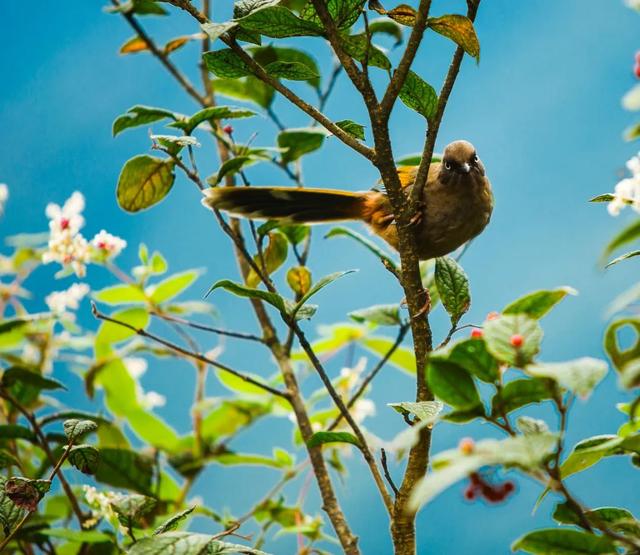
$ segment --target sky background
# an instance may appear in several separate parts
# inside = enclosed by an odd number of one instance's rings
[[[631,214],[613,220],[602,205],[588,204],[589,197],[612,190],[625,163],[637,146],[622,142],[622,131],[633,119],[620,107],[620,98],[634,83],[632,69],[640,18],[618,1],[577,0],[525,2],[493,0],[483,2],[476,25],[482,47],[480,65],[466,58],[437,140],[439,150],[451,140],[465,138],[475,143],[495,189],[496,205],[491,225],[464,256],[463,265],[471,279],[473,303],[465,322],[480,322],[487,313],[532,290],[570,284],[580,292],[545,318],[542,360],[557,361],[586,356],[602,356],[601,341],[607,304],[638,277],[634,261],[605,272],[596,264],[604,244]],[[110,123],[133,104],[160,106],[188,114],[198,109],[152,58],[146,55],[120,57],[116,50],[132,34],[122,18],[104,13],[100,2],[76,1],[55,3],[40,2],[3,2],[0,26],[5,47],[0,50],[0,180],[10,186],[11,199],[0,225],[0,235],[46,229],[44,210],[47,201],[63,202],[75,189],[87,195],[87,236],[104,228],[127,239],[130,246],[119,261],[124,268],[134,264],[139,241],[164,252],[173,270],[206,268],[206,274],[191,291],[197,299],[215,279],[237,277],[229,243],[199,202],[199,193],[180,175],[170,196],[159,206],[133,217],[117,207],[114,192],[120,168],[133,155],[148,152],[147,128],[130,130],[113,140]],[[419,553],[507,553],[509,543],[526,531],[550,524],[551,496],[533,516],[531,512],[540,487],[520,477],[517,494],[504,505],[493,507],[463,501],[461,483],[451,488],[421,512],[418,519]],[[348,311],[376,304],[400,301],[401,292],[377,260],[347,240],[321,240],[325,228],[315,233],[311,265],[315,276],[354,267],[360,270],[317,295],[321,310],[305,328],[312,337],[319,325],[346,320]],[[350,478],[336,486],[365,554],[390,553],[386,517],[363,464],[355,457],[349,462]],[[274,472],[214,467],[201,477],[194,491],[214,507],[228,506],[238,514],[278,479]],[[609,460],[570,481],[580,499],[590,506],[619,505],[640,513],[636,479],[627,460]],[[306,158],[304,175],[307,185],[365,190],[376,182],[375,171],[335,139],[328,139],[325,149]],[[591,435],[614,432],[623,420],[613,405],[623,399],[611,374],[587,403],[577,403],[570,417],[569,444]],[[187,368],[158,363],[145,374],[144,386],[168,395],[168,404],[159,412],[182,432],[187,432],[193,380]],[[401,421],[384,403],[412,398],[412,380],[388,367],[375,383],[372,394],[379,411],[367,426],[388,439],[401,429]],[[418,54],[414,68],[438,89],[454,48],[447,40],[430,35]],[[424,119],[398,104],[391,125],[396,156],[422,150]],[[258,424],[237,446],[252,452],[269,452],[272,445],[287,444],[292,428],[285,419]],[[229,328],[257,331],[249,306],[220,291],[211,298]],[[331,119],[366,120],[347,79],[342,76],[326,110]],[[434,435],[434,453],[456,445],[463,434],[479,438],[497,435],[485,425],[440,425]],[[273,372],[262,351],[227,342],[224,360],[263,375]],[[154,36],[165,39],[197,30],[185,16],[143,20]],[[257,130],[256,145],[273,145],[275,128],[265,117],[233,122],[240,142]],[[70,282],[51,284],[51,272],[45,269],[33,277],[34,309],[41,308],[43,295]],[[289,184],[284,174],[264,164],[248,171],[253,184]],[[289,127],[308,125],[307,118],[279,98],[274,106]],[[174,59],[197,82],[195,44],[176,54]],[[209,142],[196,152],[203,175],[218,168]],[[321,40],[298,42],[326,67],[330,59]],[[433,1],[434,15],[464,10],[465,1]],[[111,277],[94,267],[88,276],[95,289],[111,283]],[[71,405],[83,403],[79,380],[62,400]],[[293,553],[293,542],[284,538],[269,546],[277,554]],[[218,21],[230,15],[231,1],[214,2]],[[437,339],[446,333],[446,319],[440,314],[433,317]],[[312,99],[309,87],[294,82],[293,89]],[[313,491],[307,502],[312,514],[320,510]],[[524,410],[524,414],[541,415],[555,423],[553,413]],[[209,396],[225,392],[210,379]],[[328,365],[333,376],[340,370],[340,359]],[[93,326],[86,307],[81,320]],[[160,123],[151,127],[156,134],[164,132]],[[304,387],[317,387],[314,377]],[[287,493],[295,501],[296,488]]]

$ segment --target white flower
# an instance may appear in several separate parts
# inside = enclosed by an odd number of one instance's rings
[[[91,245],[98,251],[98,257],[102,259],[108,259],[116,256],[127,246],[127,242],[119,237],[113,235],[102,229],[91,241]]]
[[[351,368],[345,367],[340,370],[340,386],[349,391],[354,388],[358,381],[366,366],[367,361],[366,357],[361,357],[356,364],[356,365]]]
[[[137,357],[126,357],[123,361],[129,373],[134,379],[138,380],[146,371],[148,367],[147,361],[143,358]]]
[[[358,399],[353,406],[351,410],[354,420],[358,423],[362,422],[365,419],[370,416],[374,416],[376,412],[375,404],[372,400],[368,399]]]
[[[149,391],[139,396],[139,401],[143,408],[150,410],[157,407],[163,407],[166,403],[166,397],[154,391]]]
[[[85,205],[85,199],[81,192],[76,191],[67,200],[62,207],[54,203],[49,203],[46,208],[45,212],[50,221],[49,225],[52,234],[64,231],[69,231],[73,236],[84,226],[84,219],[82,215]]]
[[[3,183],[0,183],[0,216],[2,215],[4,211],[4,207],[9,197],[9,190],[7,185]]]
[[[95,487],[87,485],[83,485],[84,494],[87,505],[92,508],[92,518],[88,521],[83,523],[84,528],[88,528],[92,525],[94,525],[101,519],[106,519],[113,525],[117,524],[117,516],[113,510],[112,503],[116,502],[122,499],[123,495],[113,491],[99,492]]]
[[[640,212],[640,176],[637,177],[625,178],[620,181],[615,187],[613,200],[608,204],[607,209],[610,215],[617,216],[625,205],[630,204],[635,211]]]
[[[66,313],[68,309],[75,310],[79,307],[79,303],[89,291],[89,285],[82,283],[75,283],[66,290],[62,291],[53,292],[46,297],[45,301],[50,310],[57,314],[62,314]]]

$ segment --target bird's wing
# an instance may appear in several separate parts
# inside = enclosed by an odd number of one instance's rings
[[[397,168],[398,176],[400,180],[402,187],[405,188],[413,184],[418,170],[418,166],[401,166]]]

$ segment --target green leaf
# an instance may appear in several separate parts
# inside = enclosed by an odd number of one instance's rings
[[[465,370],[458,366],[445,360],[435,359],[430,359],[428,364],[427,373],[427,377],[428,383],[433,393],[440,399],[446,403],[458,409],[462,409],[469,410],[482,404],[477,390],[472,378]]]
[[[640,123],[636,123],[636,124],[630,127],[625,130],[624,137],[626,141],[632,141],[637,140],[640,136]]]
[[[317,73],[313,71],[306,65],[299,62],[278,61],[274,61],[264,68],[267,73],[272,76],[280,79],[284,79],[300,81],[308,81],[320,77]]]
[[[0,469],[9,468],[13,466],[19,466],[19,462],[17,458],[8,451],[4,449],[0,449]]]
[[[435,274],[435,281],[441,301],[447,312],[450,316],[452,326],[456,326],[462,315],[468,311],[471,302],[468,279],[462,267],[451,257],[441,257],[436,259]]]
[[[637,537],[640,533],[640,526],[631,512],[624,508],[610,507],[602,507],[584,512],[588,521],[596,528],[603,525],[612,530],[631,534]],[[559,503],[556,507],[553,514],[554,520],[563,524],[579,524],[580,520],[577,514],[569,507],[567,503]]]
[[[162,200],[169,192],[173,186],[175,178],[173,161],[146,155],[138,155],[127,161],[120,174],[117,187],[117,199],[120,207],[129,212],[137,212],[153,206]]]
[[[332,228],[325,236],[325,238],[329,238],[341,236],[346,236],[351,238],[362,245],[385,263],[395,270],[396,272],[400,272],[398,265],[389,254],[388,254],[377,245],[363,235],[348,228],[338,226]]]
[[[63,539],[73,543],[90,544],[96,544],[108,542],[113,542],[113,537],[97,530],[75,530],[67,528],[41,528],[37,533],[53,538]]]
[[[227,280],[219,280],[211,286],[206,295],[207,296],[215,290],[221,288],[237,296],[262,300],[273,306],[282,313],[286,313],[286,309],[284,299],[277,294],[262,290],[252,288]]]
[[[537,321],[521,314],[507,314],[486,322],[483,335],[490,353],[499,360],[507,363],[512,366],[521,368],[532,362],[534,357],[539,351],[543,333],[541,328]],[[521,336],[522,342],[521,346],[513,346],[512,341],[513,336]]]
[[[94,293],[93,298],[97,301],[111,305],[140,303],[144,303],[146,300],[144,293],[139,286],[132,284],[122,284],[105,288]]]
[[[145,125],[168,118],[169,119],[176,120],[180,115],[165,109],[140,105],[136,105],[131,108],[124,114],[120,116],[114,121],[112,131],[114,137],[126,129]]]
[[[334,21],[337,28],[341,30],[345,30],[351,27],[360,17],[365,0],[327,0],[326,5],[329,14]],[[321,20],[312,2],[307,2],[301,13],[301,18],[316,24],[322,26]]]
[[[250,555],[269,555],[261,551],[247,546],[228,543],[212,539],[212,536],[193,533],[174,531],[143,538],[130,547],[128,551],[128,555],[161,555],[169,553],[173,555],[237,555],[243,554]]]
[[[400,100],[408,107],[425,117],[427,120],[433,117],[437,108],[438,98],[436,93],[432,86],[425,81],[413,71],[409,71],[400,91],[399,96]]]
[[[69,441],[73,442],[82,437],[97,430],[98,426],[94,421],[88,420],[68,419],[63,424],[64,432]]]
[[[567,529],[541,529],[526,534],[514,542],[510,548],[514,551],[521,550],[533,554],[546,555],[550,554],[559,555],[586,555],[613,554],[617,553],[615,545],[607,538],[582,531]]]
[[[588,398],[592,391],[596,386],[605,376],[608,368],[606,362],[601,360],[589,357],[582,358],[562,363],[541,363],[527,366],[525,372],[533,377],[550,378],[556,382],[562,387],[570,391],[576,395],[584,399]]]
[[[488,351],[484,339],[470,338],[453,343],[447,350],[446,359],[451,362],[459,366],[482,381],[489,383],[493,383],[498,379],[499,375],[498,363],[495,359]],[[432,356],[436,357],[440,356],[439,351],[435,351]]]
[[[589,202],[599,203],[604,202],[609,202],[613,201],[615,197],[613,194],[607,193],[605,194],[597,195],[597,196],[590,199]]]
[[[129,489],[145,495],[152,495],[153,459],[131,450],[111,448],[100,448],[100,463],[95,474],[95,479],[99,482],[107,484],[117,488]]]
[[[218,77],[233,79],[246,76],[251,75],[251,71],[245,62],[234,52],[228,48],[203,53],[203,59],[206,69]]]
[[[100,326],[96,335],[95,340],[97,346],[101,344],[115,344],[130,338],[136,334],[136,332],[118,324],[111,322],[104,321]],[[114,312],[111,317],[121,322],[125,322],[137,329],[143,329],[149,324],[149,314],[144,308],[130,308]]]
[[[282,38],[300,36],[321,36],[325,33],[321,26],[309,21],[300,18],[295,15],[288,9],[282,6],[269,6],[265,8],[257,10],[237,21],[243,29],[260,33],[262,35],[274,38]]]
[[[389,403],[387,404],[399,413],[407,416],[409,415],[413,415],[422,422],[432,425],[437,419],[443,408],[443,404],[438,401],[426,401],[422,402],[411,402]]]
[[[597,463],[604,457],[612,455],[624,441],[622,437],[610,435],[603,435],[601,436],[595,436],[581,441],[575,445],[573,450],[561,465],[560,472],[563,480],[571,475],[582,471]]]
[[[253,76],[249,76],[242,79],[213,79],[212,84],[217,95],[219,95],[239,100],[252,102],[265,109],[269,108],[272,103],[275,93],[274,89]]]
[[[300,311],[308,300],[325,287],[343,276],[356,272],[358,270],[349,270],[343,271],[335,272],[324,277],[317,281],[309,290],[298,302],[291,311],[291,315],[294,316]]]
[[[522,297],[511,303],[503,310],[503,314],[524,314],[534,319],[540,319],[545,315],[557,304],[568,295],[577,295],[577,291],[570,287],[565,286],[550,290],[542,290],[533,292]]]
[[[416,375],[416,370],[415,357],[412,349],[404,347],[398,347],[388,360],[389,364],[411,375]],[[395,343],[395,339],[377,336],[375,337],[363,337],[360,341],[363,347],[381,357],[385,356],[390,350]]]
[[[202,424],[202,434],[204,439],[208,441],[215,441],[225,437],[231,436],[242,428],[247,426],[269,413],[271,409],[269,405],[259,401],[253,400],[247,400],[235,399],[233,400],[225,400],[220,403],[204,417]]]
[[[506,383],[499,393],[496,393],[492,400],[492,413],[499,416],[502,412],[507,413],[532,403],[537,403],[553,397],[553,389],[547,380],[535,379],[518,379]]]
[[[39,502],[50,489],[51,485],[51,480],[34,480],[22,477],[13,477],[6,480],[4,484],[4,492],[11,501],[18,507],[26,510],[30,512],[36,511]]]
[[[210,185],[218,185],[224,177],[235,175],[246,167],[254,164],[260,160],[259,158],[248,155],[244,155],[242,156],[235,156],[223,162],[217,172],[208,178],[207,181]]]
[[[191,134],[194,129],[204,122],[217,121],[223,119],[236,119],[252,117],[257,114],[251,110],[243,109],[234,107],[224,106],[215,106],[202,109],[185,120],[180,120],[168,126],[182,129],[187,134]]]
[[[607,257],[619,248],[632,242],[640,239],[640,219],[637,219],[617,233],[611,241],[607,245],[602,256]]]
[[[6,424],[4,425],[0,425],[0,439],[25,439],[31,441],[36,441],[36,436],[30,429],[20,425],[10,424]]]
[[[618,372],[622,372],[626,365],[640,357],[640,319],[634,318],[622,318],[616,320],[610,324],[605,332],[604,347],[614,367]],[[618,339],[619,333],[626,328],[630,328],[634,335],[633,341],[628,348],[624,349]]]
[[[307,81],[314,89],[319,89],[320,85],[320,72],[316,60],[306,52],[294,48],[269,45],[264,47],[254,48],[250,49],[254,59],[270,73],[269,68],[274,62],[291,63],[300,64],[305,66],[308,77],[301,79]],[[297,69],[303,71],[301,67]]]
[[[23,516],[25,511],[16,505],[9,497],[5,490],[6,484],[8,480],[4,476],[0,476],[0,524],[5,537],[12,531]]]
[[[153,535],[163,534],[170,531],[174,530],[179,527],[184,520],[193,512],[196,507],[197,506],[193,506],[176,514],[171,517],[164,522],[154,530]]]
[[[309,153],[320,149],[326,137],[326,132],[316,128],[299,128],[297,129],[288,129],[279,133],[277,139],[278,147],[286,149],[282,154],[282,161],[285,163],[290,163]]]
[[[427,24],[429,28],[442,35],[454,41],[458,46],[462,47],[465,52],[479,61],[480,49],[480,45],[473,24],[467,17],[456,14],[452,14],[434,18],[429,18]]]
[[[360,140],[365,140],[364,126],[353,121],[348,119],[346,120],[341,120],[336,122],[336,125],[344,131],[353,137]]]
[[[127,528],[130,529],[143,526],[144,519],[150,512],[154,510],[157,505],[156,499],[138,494],[133,494],[120,497],[110,503],[110,504],[117,516],[120,523]]]
[[[10,387],[16,383],[24,384],[35,388],[38,390],[44,390],[67,389],[62,383],[57,380],[51,378],[47,378],[36,372],[21,367],[13,366],[4,371],[2,375],[2,385],[5,387]]]
[[[99,450],[91,445],[79,445],[71,448],[68,457],[69,462],[82,473],[91,475],[96,473],[100,460]]]
[[[148,288],[147,293],[153,303],[159,304],[165,302],[174,298],[187,289],[199,276],[200,272],[196,270],[192,270],[175,274]]]
[[[605,268],[609,268],[609,267],[619,263],[620,262],[640,255],[640,250],[636,250],[624,254],[612,260],[606,264]]]
[[[399,46],[403,40],[403,31],[402,26],[392,19],[381,18],[371,21],[369,24],[369,31],[372,36],[376,34],[387,34],[395,39],[394,47]]]
[[[307,442],[307,447],[311,448],[330,443],[349,443],[359,448],[360,444],[357,438],[352,434],[348,432],[324,432],[317,432],[312,435]]]
[[[218,378],[221,383],[230,390],[232,391],[249,395],[254,395],[261,396],[270,395],[267,391],[235,375],[217,368],[215,371]],[[263,378],[259,375],[248,373],[244,373],[259,382],[264,382]]]
[[[263,256],[256,255],[253,260],[263,273],[269,276],[275,272],[286,260],[288,253],[288,242],[286,238],[283,234],[276,232],[268,233],[269,241],[267,246],[263,251]],[[249,287],[256,287],[261,281],[260,276],[251,268],[247,275],[246,282]],[[264,267],[261,266],[264,261]]]
[[[345,52],[350,56],[358,61],[363,62],[366,60],[369,66],[376,67],[386,70],[391,70],[391,64],[388,58],[383,51],[372,44],[369,44],[366,34],[362,33],[357,35],[343,36],[341,40],[341,44]]]
[[[376,305],[363,309],[350,312],[349,317],[355,321],[361,323],[365,323],[366,322],[378,325],[394,326],[403,324],[400,316],[399,305],[395,304],[390,304],[388,305]]]
[[[472,421],[477,418],[485,416],[485,411],[483,405],[479,405],[467,410],[463,409],[459,410],[454,410],[449,412],[442,417],[442,420],[449,422],[460,424],[465,423]]]

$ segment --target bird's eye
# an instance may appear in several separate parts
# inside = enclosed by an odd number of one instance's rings
[[[479,160],[479,158],[477,154],[475,154],[473,158],[473,160],[476,164]]]
[[[445,160],[444,165],[446,170],[451,170],[452,166],[451,166],[450,162],[446,161]]]

